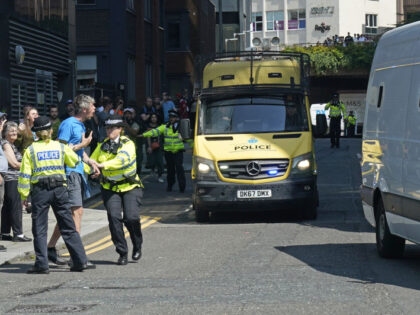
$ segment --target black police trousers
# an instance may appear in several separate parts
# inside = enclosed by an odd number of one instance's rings
[[[355,134],[355,125],[350,125],[348,126],[347,127],[347,136],[349,137],[353,137]]]
[[[76,230],[71,211],[68,196],[67,187],[63,186],[57,187],[50,189],[35,184],[31,193],[32,203],[32,231],[34,239],[34,247],[36,256],[35,267],[42,269],[48,269],[47,239],[48,223],[48,215],[50,204],[54,212],[61,235],[69,251],[74,265],[77,266],[87,263],[87,257],[79,234]]]
[[[186,186],[186,181],[185,174],[183,166],[183,150],[175,153],[165,151],[165,158],[167,166],[167,182],[168,188],[172,188],[172,187],[175,182],[175,173],[176,173],[177,178],[180,191],[184,191]]]
[[[128,251],[127,242],[126,243],[123,227],[123,222],[129,232],[133,247],[133,251],[140,250],[143,242],[141,228],[139,211],[140,211],[142,192],[141,188],[135,188],[126,192],[117,192],[102,188],[102,196],[107,213],[112,240],[116,248],[117,253],[123,256],[127,255]]]
[[[330,120],[330,133],[331,145],[334,146],[339,147],[340,136],[341,130],[341,117],[331,117]]]

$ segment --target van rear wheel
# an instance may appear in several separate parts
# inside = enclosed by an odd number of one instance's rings
[[[405,239],[391,234],[389,228],[386,218],[384,205],[382,200],[379,198],[378,205],[378,213],[376,217],[376,240],[377,250],[380,257],[387,258],[400,258],[403,256],[405,247]]]

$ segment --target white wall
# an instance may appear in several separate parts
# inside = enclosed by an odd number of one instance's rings
[[[306,31],[301,30],[297,31],[291,30],[287,32],[287,44],[290,45],[300,43],[312,43],[323,42],[327,37],[331,37],[335,35],[346,36],[347,32],[361,34],[365,23],[365,14],[378,14],[378,27],[393,27],[396,23],[396,0],[287,0],[287,10],[306,8]],[[284,0],[265,0],[266,11],[271,11],[284,10]],[[252,0],[252,12],[261,12],[263,7],[263,0]],[[328,13],[322,14],[311,14],[311,8],[329,7],[334,9]],[[315,25],[321,25],[321,23],[330,26],[330,30],[323,33],[319,31],[315,31]],[[280,30],[279,35],[282,43],[284,43],[284,32]],[[254,32],[254,37],[262,37],[262,32]],[[266,37],[270,37],[276,32],[267,32]],[[287,19],[287,13],[285,12],[285,19]]]

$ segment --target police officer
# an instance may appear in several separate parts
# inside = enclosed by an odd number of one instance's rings
[[[175,110],[168,111],[169,118],[169,122],[142,134],[143,137],[158,137],[163,134],[164,138],[164,150],[167,167],[167,191],[172,191],[172,187],[175,182],[175,174],[176,172],[180,192],[184,193],[186,185],[186,180],[183,165],[183,153],[185,150],[183,141],[178,131],[179,127],[178,114]]]
[[[347,136],[349,137],[353,137],[355,134],[356,118],[354,115],[353,111],[351,111],[350,110],[349,115],[347,118]]]
[[[51,139],[53,131],[51,122],[48,117],[42,116],[35,119],[32,131],[36,132],[39,141],[35,142],[25,150],[22,161],[18,181],[18,189],[23,203],[27,205],[27,198],[30,192],[32,200],[32,231],[34,238],[34,246],[36,257],[35,263],[32,269],[28,270],[28,273],[41,274],[49,274],[47,247],[48,213],[50,204],[54,212],[61,234],[73,261],[70,271],[80,271],[97,267],[88,262],[80,236],[76,230],[69,204],[64,164],[74,168],[80,161],[79,157],[67,146]]]
[[[341,129],[341,120],[342,118],[346,119],[346,109],[344,103],[340,102],[337,93],[334,93],[330,102],[325,105],[325,110],[330,110],[329,114],[330,120],[330,132],[331,144],[331,148],[335,147],[339,148],[339,144]]]
[[[136,261],[140,259],[142,254],[142,237],[139,211],[141,203],[142,191],[143,186],[137,174],[136,155],[136,150],[134,142],[127,137],[122,135],[123,128],[126,126],[121,115],[112,115],[105,121],[104,125],[106,130],[107,136],[103,143],[99,144],[90,158],[97,161],[102,174],[101,178],[102,196],[107,213],[112,240],[120,257],[117,262],[118,265],[127,265],[128,261],[128,249],[123,229],[123,221],[129,233],[133,244],[132,259]]]

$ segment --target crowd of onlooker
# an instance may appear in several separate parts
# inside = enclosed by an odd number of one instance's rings
[[[358,44],[373,43],[373,37],[368,35],[360,34],[354,34],[352,37],[349,31],[346,36],[341,36],[335,35],[331,37],[327,37],[324,41],[322,45],[325,46],[334,46],[338,45],[343,46],[347,46],[355,44]],[[319,43],[318,41],[317,46],[321,45],[320,41]]]
[[[138,173],[142,171],[144,155],[146,158],[145,167],[151,169],[152,173],[156,172],[157,180],[163,184],[162,174],[164,170],[163,155],[163,136],[145,139],[137,136],[147,131],[169,121],[168,111],[173,110],[177,111],[180,119],[189,118],[194,122],[196,102],[189,94],[186,88],[183,93],[178,93],[174,99],[165,92],[161,96],[147,97],[144,104],[136,107],[133,103],[126,105],[123,98],[117,96],[114,100],[106,96],[96,101],[95,105],[96,109],[93,117],[83,122],[86,129],[85,137],[91,139],[87,151],[93,152],[97,145],[106,139],[105,122],[111,115],[122,115],[126,124],[124,133],[134,141],[136,146]],[[25,106],[23,110],[23,118],[19,122],[7,121],[7,114],[0,113],[0,204],[3,204],[1,215],[1,240],[31,241],[31,239],[25,236],[22,229],[22,206],[17,187],[20,167],[24,150],[37,140],[36,135],[32,130],[35,118],[39,117],[37,109],[31,106]],[[62,122],[68,118],[75,116],[75,108],[72,100],[68,100],[65,105],[65,112],[60,117],[58,106],[52,105],[49,109],[49,117],[52,124],[53,132],[52,138],[56,139],[59,128]],[[30,206],[25,211],[30,212]],[[4,194],[4,201],[1,200]]]

